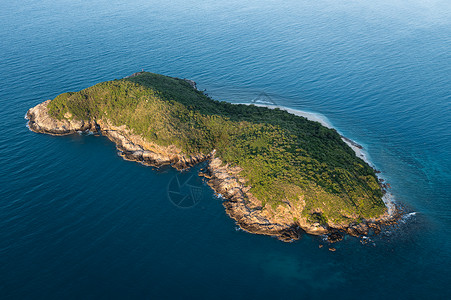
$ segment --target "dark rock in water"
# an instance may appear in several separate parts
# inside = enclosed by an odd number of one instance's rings
[[[287,242],[299,239],[301,235],[301,231],[300,227],[296,226],[293,226],[289,228],[282,231],[278,237],[278,239],[283,241]]]
[[[350,228],[347,228],[347,233],[352,236],[357,237],[361,234],[359,232],[356,228],[352,227],[348,227]]]
[[[355,147],[359,149],[363,149],[363,146],[362,146],[354,141],[342,135],[341,134],[341,138],[349,143]]]
[[[375,234],[379,234],[381,232],[381,228],[380,224],[372,223],[368,223],[368,227],[372,229],[374,233]]]
[[[184,79],[184,81],[185,81],[189,84],[195,89],[197,90],[197,86],[195,81],[187,79]]]
[[[368,233],[368,225],[364,223],[358,223],[360,224],[354,223],[352,223],[346,230],[347,233],[352,236],[356,236],[367,235]]]
[[[343,238],[343,234],[337,231],[334,231],[329,234],[327,238],[329,242],[333,243],[341,241]]]

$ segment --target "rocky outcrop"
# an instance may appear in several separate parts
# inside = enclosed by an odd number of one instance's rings
[[[163,147],[145,140],[140,136],[132,133],[125,125],[121,126],[115,126],[106,120],[90,120],[92,121],[77,120],[67,113],[61,121],[50,116],[48,112],[48,105],[51,101],[48,100],[30,109],[27,113],[28,125],[30,129],[35,132],[56,135],[66,135],[82,131],[87,131],[98,132],[107,137],[114,142],[122,157],[127,160],[136,161],[144,164],[150,166],[160,167],[166,165],[170,165],[178,170],[182,170],[188,168],[208,159],[210,154],[206,155],[201,153],[190,156],[184,155],[181,150],[174,146]]]
[[[133,134],[124,125],[119,127],[109,124],[109,122],[99,121],[99,125],[101,133],[106,136],[112,141],[115,142],[117,148],[120,152],[122,157],[127,160],[136,161],[149,166],[160,167],[166,165],[170,165],[178,170],[182,170],[193,166],[208,159],[210,155],[199,154],[190,156],[184,155],[181,150],[174,146],[163,147],[151,142],[144,140],[141,136]]]
[[[185,81],[190,85],[191,85],[192,88],[196,90],[197,90],[197,86],[195,81],[188,79],[182,79]]]
[[[342,139],[346,142],[347,142],[355,147],[359,149],[363,149],[363,146],[348,138],[342,135],[340,135]]]
[[[48,113],[48,107],[47,107],[51,100],[48,100],[28,110],[26,117],[29,120],[28,125],[31,130],[35,132],[41,133],[45,133],[55,135],[65,135],[73,133],[80,131],[93,130],[93,131],[97,130],[95,122],[80,120],[73,119],[71,114],[66,114],[65,117],[67,119],[59,120],[51,117]]]
[[[208,183],[216,192],[226,199],[223,204],[229,216],[236,221],[240,228],[251,233],[261,234],[274,236],[283,241],[292,241],[300,238],[302,232],[318,235],[327,233],[328,229],[318,224],[311,224],[301,215],[305,204],[301,199],[295,203],[291,203],[287,202],[274,208],[270,205],[264,205],[255,197],[250,192],[250,187],[246,186],[246,180],[239,175],[241,169],[237,167],[232,167],[224,164],[219,158],[215,157],[213,152],[213,156],[207,168],[207,172],[204,176],[209,179]]]
[[[208,180],[208,184],[219,194],[226,200],[222,203],[226,209],[227,214],[236,221],[240,228],[248,232],[253,233],[274,236],[283,241],[292,241],[300,238],[303,232],[314,235],[327,235],[327,240],[332,243],[342,240],[345,233],[354,236],[363,236],[372,233],[378,234],[381,230],[381,226],[394,224],[401,215],[399,211],[395,214],[386,214],[377,219],[363,220],[359,223],[341,224],[322,224],[309,222],[306,217],[302,214],[305,204],[304,200],[301,198],[297,201],[292,202],[286,201],[274,208],[270,205],[264,205],[250,192],[251,188],[246,185],[246,179],[239,175],[242,170],[237,167],[232,167],[222,162],[213,152],[212,157],[207,167],[207,171],[204,175]]]

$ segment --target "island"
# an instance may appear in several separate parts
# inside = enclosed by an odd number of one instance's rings
[[[27,112],[28,126],[34,132],[56,135],[65,135],[83,131],[89,131],[101,133],[115,143],[123,158],[154,167],[171,166],[179,170],[185,170],[204,161],[206,166],[201,174],[214,191],[224,199],[223,204],[228,215],[236,221],[240,228],[248,232],[273,236],[283,241],[292,241],[300,238],[303,232],[315,235],[328,235],[330,241],[340,240],[345,233],[358,237],[380,229],[380,225],[392,221],[393,217],[383,199],[385,190],[374,169],[356,155],[343,137],[335,130],[277,108],[273,109],[253,105],[235,104],[214,100],[203,92],[198,90],[194,81],[145,72],[139,72],[124,78],[100,83],[77,92],[63,93],[32,108]]]

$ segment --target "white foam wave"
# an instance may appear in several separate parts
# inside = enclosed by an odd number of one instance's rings
[[[418,213],[416,212],[410,212],[412,213],[408,213],[402,216],[401,221],[402,222],[404,223],[413,217]]]
[[[82,136],[87,135],[93,135],[94,133],[94,132],[90,130],[87,130],[83,131],[79,130],[76,132],[80,135],[84,135]]]
[[[387,191],[382,198],[382,199],[388,210],[388,213],[391,217],[397,211],[393,195]]]

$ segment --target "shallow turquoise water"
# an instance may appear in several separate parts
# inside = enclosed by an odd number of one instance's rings
[[[283,1],[256,1],[223,3],[187,1],[98,1],[91,3],[76,1],[34,1],[0,2],[0,70],[3,82],[0,88],[0,252],[0,298],[150,298],[154,297],[245,298],[253,297],[322,298],[427,298],[441,299],[449,297],[450,242],[451,134],[451,7],[448,1],[374,1],[369,4],[357,1]],[[391,184],[395,199],[416,215],[406,216],[403,222],[364,244],[358,239],[348,237],[330,253],[320,237],[305,236],[299,241],[290,244],[236,230],[234,222],[226,215],[219,199],[195,176],[189,180],[196,193],[194,205],[174,205],[172,191],[175,178],[183,185],[191,173],[182,175],[171,169],[156,170],[123,160],[117,155],[113,144],[103,137],[81,136],[54,137],[29,132],[23,117],[28,108],[66,91],[76,91],[101,81],[124,77],[143,68],[148,71],[192,79],[213,98],[233,102],[250,102],[263,92],[279,105],[323,114],[342,133],[364,145],[371,159]],[[191,193],[190,185],[184,185],[182,193]]]

